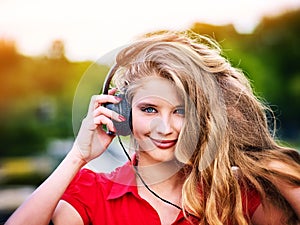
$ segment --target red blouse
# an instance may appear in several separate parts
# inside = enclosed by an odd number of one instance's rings
[[[82,218],[85,225],[89,224],[98,225],[114,225],[118,224],[127,225],[159,225],[161,224],[159,216],[155,209],[145,200],[139,196],[136,184],[135,173],[130,163],[128,163],[109,174],[96,173],[88,169],[82,169],[73,180],[62,197],[62,199],[70,204],[75,208]],[[243,193],[243,207],[245,216],[248,213],[251,219],[254,212],[260,203],[260,199],[256,191],[253,190]],[[182,210],[172,224],[173,225],[186,225],[191,224],[184,216]],[[197,224],[197,219],[193,217],[189,218]]]

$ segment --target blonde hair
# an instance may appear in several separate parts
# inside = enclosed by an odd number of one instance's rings
[[[228,60],[222,56],[221,49],[217,43],[206,37],[187,32],[169,32],[161,34],[150,35],[128,46],[117,55],[116,62],[119,68],[114,80],[120,89],[125,89],[130,100],[139,86],[139,81],[145,77],[155,75],[163,77],[174,83],[179,89],[184,97],[185,103],[186,120],[179,137],[175,153],[176,158],[187,165],[183,168],[186,178],[183,188],[183,207],[186,213],[191,214],[199,218],[199,224],[210,224],[217,225],[226,224],[229,220],[234,224],[248,224],[243,214],[241,187],[249,188],[253,186],[264,200],[265,198],[285,210],[288,220],[292,221],[294,215],[289,205],[272,183],[274,176],[283,179],[294,185],[299,185],[300,181],[299,168],[300,161],[299,154],[294,150],[279,146],[270,132],[266,115],[267,108],[254,95],[248,80],[240,70],[231,66]],[[276,170],[268,166],[272,161],[281,161],[295,170],[294,174]],[[238,180],[232,168],[233,166],[238,167],[241,175]]]

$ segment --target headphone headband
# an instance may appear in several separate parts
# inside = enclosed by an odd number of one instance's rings
[[[110,69],[105,79],[102,90],[103,94],[108,94],[108,90],[109,90],[110,83],[115,73],[119,67],[117,64],[114,64]]]

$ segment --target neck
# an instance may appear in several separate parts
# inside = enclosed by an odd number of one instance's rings
[[[157,210],[162,207],[165,209],[167,205],[165,204],[168,203],[170,207],[171,205],[177,208],[175,215],[179,214],[177,210],[181,210],[181,199],[182,187],[184,179],[180,176],[181,172],[176,172],[175,174],[171,174],[167,172],[169,170],[164,170],[160,174],[160,170],[151,171],[148,167],[147,169],[140,167],[136,168],[138,172],[137,176],[137,180],[138,190],[140,196],[145,199]],[[163,168],[168,167],[168,165],[164,165]],[[139,171],[139,168],[142,168],[142,172]],[[176,209],[172,207],[173,211]]]
[[[148,186],[156,187],[160,186],[177,187],[183,183],[183,181],[180,170],[182,166],[178,161],[174,160],[166,162],[161,162],[149,165],[142,165],[144,164],[142,160],[141,161],[139,160],[137,168],[137,170],[140,175],[144,181]],[[138,185],[142,185],[141,179],[137,179],[137,183]]]

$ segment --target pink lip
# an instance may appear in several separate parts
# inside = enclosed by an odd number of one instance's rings
[[[176,144],[177,140],[158,140],[150,138],[156,147],[157,147],[161,149],[167,149],[174,146]]]

